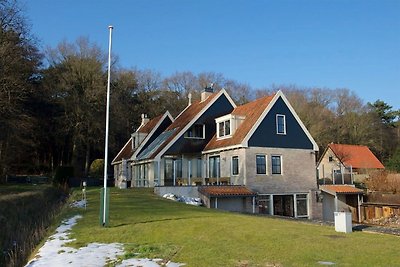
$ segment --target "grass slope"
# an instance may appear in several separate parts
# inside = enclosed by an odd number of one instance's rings
[[[339,266],[400,266],[400,254],[398,250],[400,239],[394,236],[356,232],[348,234],[334,232],[334,227],[322,226],[296,221],[267,217],[238,214],[191,206],[166,200],[154,195],[150,189],[137,189],[121,190],[112,188],[110,198],[110,226],[105,228],[99,226],[99,209],[100,189],[88,189],[88,207],[86,211],[80,211],[84,216],[73,229],[72,236],[77,240],[70,244],[77,247],[93,242],[115,243],[125,243],[126,257],[147,257],[160,258],[184,263],[188,266],[319,266],[318,261],[334,262]]]

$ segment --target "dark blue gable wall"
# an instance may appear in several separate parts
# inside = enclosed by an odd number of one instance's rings
[[[312,149],[313,145],[295,118],[286,105],[282,98],[279,98],[263,120],[257,129],[249,140],[248,146],[265,147],[289,148],[306,149]],[[276,114],[280,114],[285,115],[286,119],[286,135],[280,135],[276,133]]]
[[[150,138],[148,141],[139,152],[137,155],[138,155],[152,143],[172,122],[171,119],[167,116],[166,116],[158,128]]]
[[[216,130],[215,118],[231,113],[233,109],[233,107],[229,101],[223,93],[203,114],[194,124],[205,124],[205,130],[206,134],[205,139],[190,139],[186,138],[182,135],[168,150],[166,153],[171,155],[175,154],[192,153],[198,153],[202,151],[206,145],[215,134]]]

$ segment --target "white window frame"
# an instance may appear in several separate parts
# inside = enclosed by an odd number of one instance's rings
[[[225,120],[217,122],[217,138],[221,139],[226,138],[228,138],[232,136],[232,122],[229,118],[228,120]],[[225,126],[228,121],[229,123],[229,134],[226,134],[225,132],[226,126]],[[220,124],[223,124],[224,132],[223,136],[222,134],[221,136],[220,128]]]
[[[209,156],[208,161],[208,178],[220,178],[221,176],[221,159],[220,155],[212,155],[214,156]],[[213,169],[214,165],[212,166],[211,167],[211,163],[213,160],[213,164],[215,164],[216,168],[216,176],[213,176]],[[218,158],[220,160],[215,160]],[[218,161],[218,166],[217,164]]]
[[[231,175],[234,176],[238,176],[240,172],[239,161],[239,156],[232,156],[231,159]],[[237,160],[237,172],[235,175],[233,165],[234,158],[238,159]]]
[[[283,159],[282,155],[275,155],[277,154],[273,155],[275,154],[271,155],[271,174],[274,175],[283,175]],[[274,173],[273,168],[274,164],[273,166],[273,157],[279,157],[280,159],[280,173]]]
[[[286,116],[282,114],[276,114],[276,133],[280,135],[286,135]],[[281,132],[280,133],[279,128],[278,124],[279,126],[278,120],[279,122],[279,118],[283,118],[283,132]]]
[[[296,218],[309,218],[310,214],[309,216],[310,211],[309,209],[310,207],[309,202],[310,204],[309,194],[307,193],[295,193],[294,196],[293,201],[294,199],[294,206],[295,214],[294,214]],[[299,200],[305,200],[306,204],[307,214],[305,215],[298,215],[298,208],[297,201],[299,197]],[[306,195],[306,197],[301,197],[298,195]]]
[[[268,158],[266,154],[256,154],[255,164],[256,174],[257,175],[267,175],[268,173],[268,166],[267,162],[268,162],[267,158]],[[264,157],[265,163],[265,173],[258,173],[257,170],[257,157],[260,156]]]

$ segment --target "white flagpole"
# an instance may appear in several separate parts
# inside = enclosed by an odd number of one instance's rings
[[[103,227],[104,227],[106,223],[107,197],[107,179],[108,151],[108,146],[109,124],[109,109],[110,91],[110,87],[111,65],[111,56],[112,38],[112,34],[113,26],[108,26],[109,32],[109,39],[108,60],[108,74],[107,91],[106,112],[106,123],[105,144],[105,149],[104,170],[104,192],[103,197],[104,195],[103,204]]]

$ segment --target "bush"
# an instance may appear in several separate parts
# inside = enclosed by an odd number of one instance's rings
[[[371,175],[370,176],[366,181],[367,188],[371,191],[387,192],[394,193],[399,193],[400,191],[400,174],[391,173],[384,171],[380,172],[376,172]]]
[[[104,159],[95,159],[91,164],[90,166],[89,173],[90,176],[96,178],[100,179],[103,177],[104,171]]]

